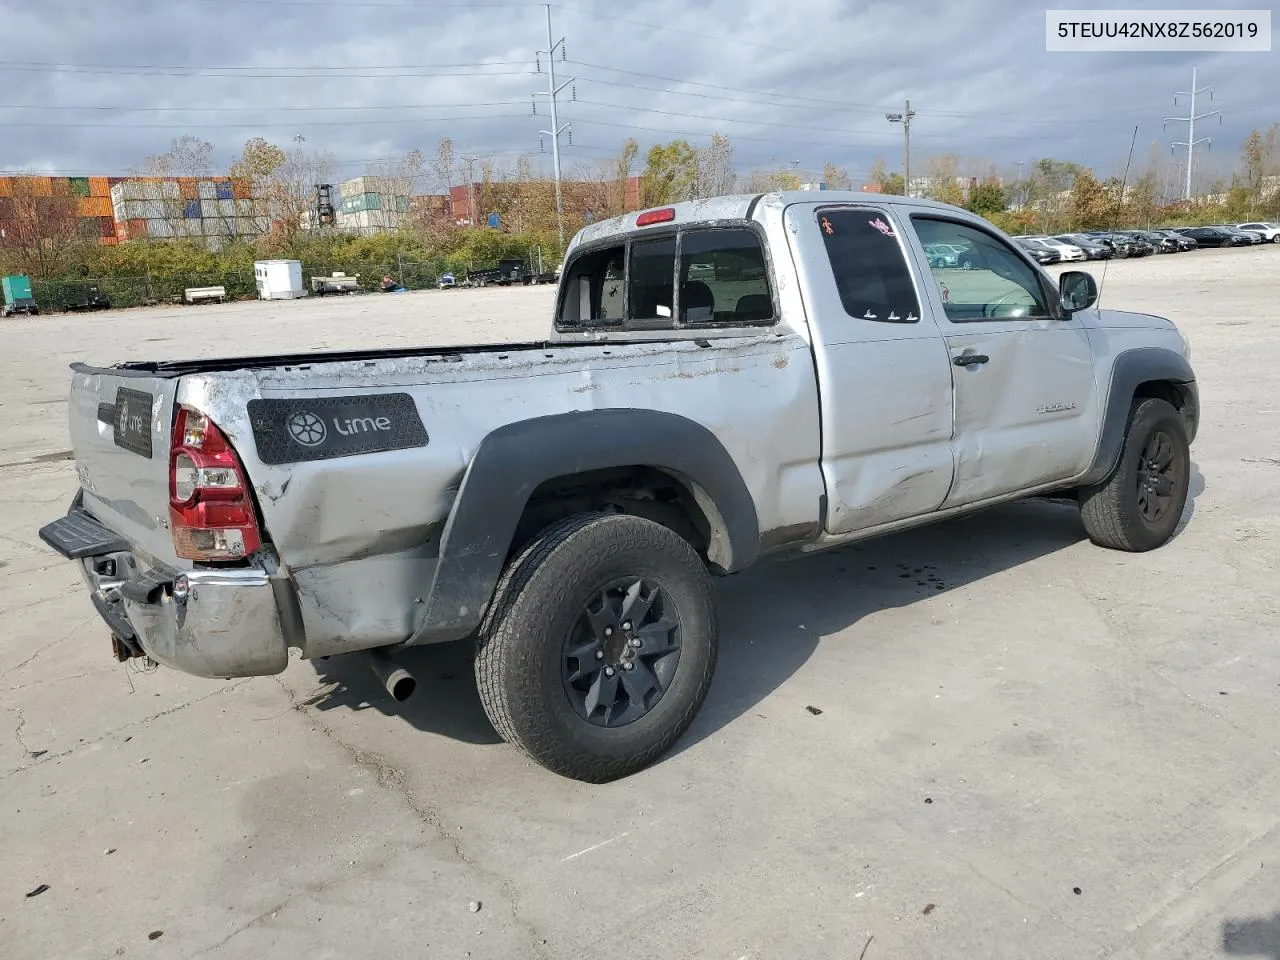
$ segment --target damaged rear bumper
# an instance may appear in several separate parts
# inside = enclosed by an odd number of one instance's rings
[[[60,555],[78,561],[93,604],[112,631],[118,649],[141,652],[158,662],[198,677],[227,678],[278,674],[288,665],[288,643],[282,626],[276,584],[265,569],[254,567],[176,571],[137,555],[129,545],[75,504],[68,515],[42,528],[39,536]]]

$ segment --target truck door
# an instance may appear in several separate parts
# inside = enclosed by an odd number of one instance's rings
[[[807,312],[818,375],[822,431],[822,468],[828,496],[827,533],[845,534],[935,511],[944,501],[952,481],[952,368],[938,325],[920,294],[921,281],[901,235],[900,226],[887,208],[865,205],[804,203],[788,206],[785,217]]]
[[[1069,479],[1083,471],[1091,459],[1099,414],[1091,346],[1079,318],[1061,316],[1052,286],[1042,272],[993,231],[974,221],[932,213],[913,213],[910,219],[922,251],[940,242],[962,247],[955,266],[929,261],[934,281],[926,292],[943,331],[954,376],[956,472],[945,507],[960,506]]]

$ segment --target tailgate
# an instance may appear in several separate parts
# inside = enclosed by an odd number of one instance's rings
[[[180,378],[121,375],[105,370],[78,368],[74,369],[69,406],[69,429],[79,478],[88,512],[142,551],[171,566],[189,566],[176,560],[169,524],[169,456],[175,397]]]

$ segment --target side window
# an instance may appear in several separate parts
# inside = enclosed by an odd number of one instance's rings
[[[1050,316],[1045,295],[1037,273],[1003,241],[985,231],[957,222],[913,215],[912,222],[925,249],[943,244],[960,248],[954,262],[940,262],[929,256],[930,270],[939,288],[947,318],[953,322],[970,322],[997,319],[1020,319]]]
[[[843,307],[849,316],[862,320],[896,323],[914,323],[919,321],[920,308],[918,297],[896,232],[880,212],[864,209],[818,209],[818,222]],[[929,252],[930,261],[954,259],[955,254],[943,243]]]
[[[621,327],[625,311],[625,246],[619,245],[584,254],[573,261],[561,285],[562,292],[558,323],[559,327]]]
[[[676,242],[674,235],[651,240],[635,241],[631,246],[629,319],[641,322],[659,320],[671,321],[674,305],[673,292]]]
[[[680,241],[680,322],[686,325],[718,325],[737,326],[770,323],[775,317],[764,254],[758,235],[746,228],[720,228],[682,232]]]

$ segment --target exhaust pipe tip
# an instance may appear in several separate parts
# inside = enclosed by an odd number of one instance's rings
[[[394,700],[398,702],[405,702],[416,692],[417,680],[405,670],[399,670],[385,682],[386,688]]]
[[[407,669],[395,662],[386,650],[380,648],[370,651],[369,655],[371,668],[393,700],[399,703],[405,702],[416,693],[417,680]]]

